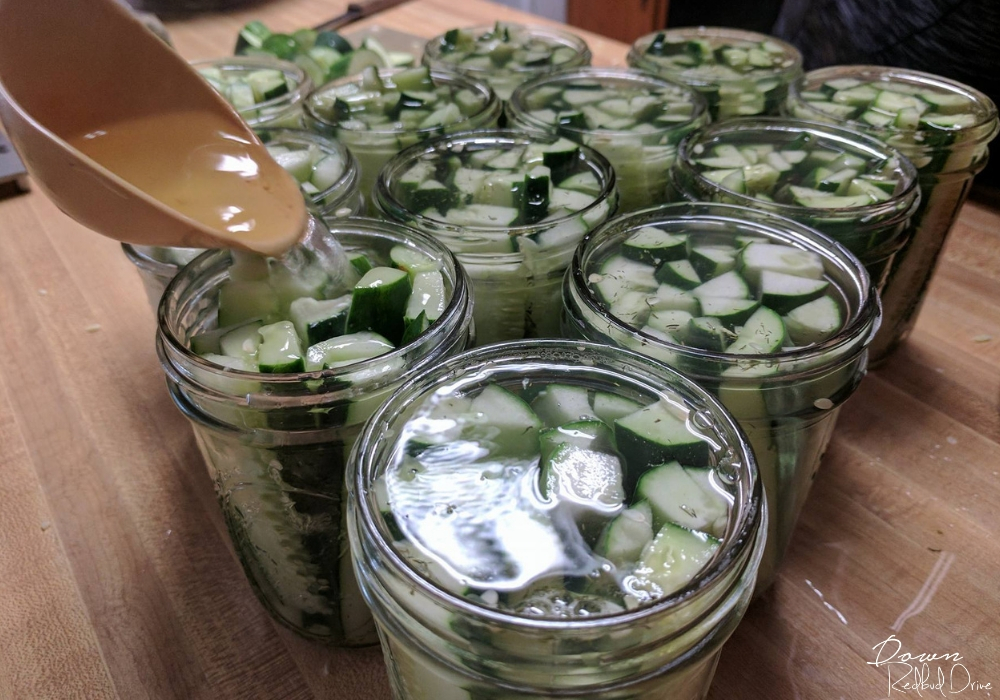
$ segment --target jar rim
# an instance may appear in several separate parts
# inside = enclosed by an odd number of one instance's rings
[[[360,434],[348,475],[348,487],[353,488],[364,537],[371,539],[381,555],[389,558],[396,570],[432,598],[479,621],[522,630],[549,631],[598,630],[604,628],[627,627],[650,616],[667,615],[706,596],[748,549],[763,543],[761,525],[766,521],[762,484],[750,443],[728,410],[706,390],[676,370],[634,351],[591,342],[565,339],[533,339],[502,342],[465,351],[410,377],[371,417]],[[562,352],[564,364],[576,357],[573,367],[582,373],[584,358],[594,366],[593,358],[604,356],[629,369],[628,375],[613,367],[609,372],[637,383],[659,399],[669,395],[680,399],[693,410],[708,407],[721,431],[736,440],[724,443],[737,448],[740,467],[738,521],[708,566],[702,569],[684,588],[635,609],[616,613],[575,618],[554,618],[526,616],[485,607],[449,591],[414,570],[387,538],[388,532],[379,522],[380,515],[369,484],[378,466],[375,449],[366,449],[373,444],[384,450],[382,438],[405,411],[436,388],[467,373],[470,367],[478,369],[474,379],[479,382],[508,368],[515,370],[534,360],[553,366],[559,361],[551,356]],[[697,616],[674,632],[680,634],[699,621]]]
[[[641,84],[653,88],[668,88],[680,90],[694,106],[694,112],[687,121],[675,123],[650,132],[643,132],[641,136],[663,135],[685,128],[707,117],[708,103],[702,94],[687,84],[628,68],[600,67],[583,67],[544,74],[523,83],[516,88],[507,103],[512,119],[522,119],[533,128],[556,129],[561,133],[580,135],[594,134],[615,136],[636,135],[634,131],[596,128],[588,129],[565,125],[547,123],[531,115],[524,102],[532,90],[551,85],[584,78],[617,83]]]
[[[324,127],[339,129],[346,133],[359,136],[370,135],[377,137],[395,136],[401,134],[414,134],[418,135],[439,133],[442,127],[434,126],[415,129],[357,129],[345,128],[340,120],[327,118],[318,113],[315,106],[316,98],[328,89],[359,82],[362,78],[358,75],[344,76],[328,82],[314,89],[305,100],[303,107],[308,117]],[[495,110],[499,111],[500,105],[499,99],[488,84],[456,72],[432,68],[429,73],[436,87],[440,83],[457,86],[461,88],[474,90],[485,98],[482,108],[477,112],[449,126],[461,127],[486,115]],[[378,69],[379,78],[386,78],[409,69],[400,67]]]
[[[592,54],[585,40],[571,32],[542,25],[529,25],[517,23],[503,22],[504,25],[530,35],[553,40],[561,46],[553,48],[567,47],[575,50],[577,55],[575,60],[567,62],[571,67],[589,63]],[[441,42],[444,32],[428,40],[424,48],[424,63],[434,61],[441,65],[454,65],[441,59]],[[490,69],[468,68],[461,68],[460,72],[464,74],[488,77],[497,71],[491,67]],[[539,72],[538,67],[522,66],[506,67],[505,71],[514,74],[524,73],[531,74]],[[492,30],[496,26],[483,24],[459,28],[463,30],[478,33]],[[544,72],[550,72],[550,68]]]
[[[739,80],[776,77],[801,72],[803,63],[802,54],[795,46],[776,37],[752,31],[726,27],[706,26],[695,26],[664,29],[652,32],[639,38],[631,45],[627,58],[629,65],[660,72],[668,72],[676,76],[683,76],[685,83],[705,87],[732,82]],[[661,63],[646,57],[646,51],[654,39],[661,33],[670,37],[716,39],[726,39],[774,43],[783,49],[784,55],[792,59],[792,63],[788,65],[752,71],[737,78],[729,79],[708,79],[695,76],[689,77],[685,75],[685,71],[674,71]]]
[[[972,87],[945,77],[905,68],[864,64],[830,66],[813,70],[801,76],[789,86],[788,100],[816,114],[818,119],[851,125],[868,134],[876,134],[883,138],[899,134],[917,134],[936,133],[926,129],[911,129],[892,127],[878,127],[854,119],[844,120],[814,108],[800,96],[807,85],[838,77],[853,77],[890,83],[898,82],[936,88],[948,93],[959,94],[969,99],[980,118],[975,124],[948,130],[957,133],[970,133],[992,125],[976,142],[991,141],[1000,130],[997,106],[987,95]]]
[[[465,231],[483,235],[504,235],[514,238],[551,228],[574,218],[586,215],[604,204],[616,191],[616,174],[609,161],[596,150],[583,144],[576,143],[585,162],[600,178],[602,186],[594,201],[584,208],[550,221],[514,226],[475,226],[450,224],[446,221],[409,210],[396,196],[393,185],[396,177],[400,176],[419,158],[465,149],[466,144],[488,143],[507,148],[536,143],[548,144],[555,143],[559,137],[507,129],[488,129],[458,132],[413,145],[396,154],[380,171],[375,188],[376,207],[391,216],[404,214],[417,223],[417,227],[423,230],[433,230],[435,235],[444,238],[459,236]]]
[[[797,221],[799,217],[824,218],[849,215],[858,219],[858,228],[883,227],[907,220],[916,210],[920,201],[919,177],[915,166],[895,148],[863,133],[837,125],[783,117],[744,117],[710,124],[688,135],[679,145],[676,169],[692,176],[700,187],[712,193],[721,193],[736,200],[748,208],[761,208]],[[691,150],[718,136],[726,138],[755,132],[769,134],[813,134],[827,141],[834,141],[855,151],[896,160],[904,178],[904,189],[887,200],[854,207],[821,208],[776,202],[763,202],[750,195],[734,192],[707,178],[693,163]],[[884,220],[876,217],[893,212],[894,216]],[[908,200],[906,207],[900,205]]]
[[[572,285],[588,308],[620,332],[641,338],[646,345],[664,347],[687,358],[735,366],[764,363],[793,364],[805,361],[814,361],[829,353],[831,357],[840,357],[840,352],[860,342],[862,351],[878,329],[881,316],[881,305],[864,265],[841,244],[813,229],[791,219],[766,211],[729,204],[697,202],[682,202],[639,210],[619,217],[596,228],[587,235],[575,252],[567,282]],[[719,222],[726,224],[737,223],[751,228],[750,234],[759,235],[807,249],[832,262],[853,284],[852,292],[857,292],[858,308],[850,310],[850,320],[834,336],[814,345],[775,353],[752,355],[740,355],[701,349],[669,342],[644,333],[612,315],[588,283],[586,267],[597,246],[621,238],[637,228],[668,220]],[[821,362],[818,366],[821,370],[827,365]]]

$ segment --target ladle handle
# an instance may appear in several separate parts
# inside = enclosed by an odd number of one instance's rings
[[[408,0],[357,0],[349,4],[345,13],[314,27],[315,31],[334,30],[381,12],[407,1]]]

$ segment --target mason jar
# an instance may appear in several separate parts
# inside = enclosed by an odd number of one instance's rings
[[[458,72],[489,85],[501,100],[508,100],[516,87],[522,83],[543,74],[590,65],[592,54],[583,39],[571,33],[543,26],[530,26],[500,22],[493,24],[450,30],[428,41],[424,49],[423,63],[433,68]]]
[[[375,192],[376,207],[385,216],[433,235],[452,250],[468,273],[474,287],[477,342],[483,344],[526,337],[555,337],[559,335],[560,284],[574,249],[586,232],[608,219],[616,211],[618,200],[615,173],[607,160],[591,148],[567,141],[513,131],[493,130],[456,134],[406,149],[387,164],[380,175]],[[525,208],[531,204],[521,193],[527,178],[540,165],[538,180],[547,182],[547,208],[541,218],[531,219]],[[420,191],[415,179],[425,177],[424,190],[437,189],[437,193]],[[436,206],[426,205],[439,193]],[[487,167],[486,160],[499,159]]]
[[[592,147],[607,158],[615,169],[620,195],[620,212],[626,212],[673,201],[669,173],[677,154],[677,146],[690,132],[707,124],[709,117],[704,99],[693,88],[634,71],[605,68],[585,68],[544,75],[524,83],[515,90],[506,106],[508,123],[512,128],[563,136]]]
[[[676,190],[689,201],[723,202],[768,211],[801,222],[840,242],[864,264],[874,285],[882,294],[892,294],[893,281],[887,278],[894,259],[910,237],[909,222],[921,201],[916,172],[911,163],[894,149],[856,131],[792,119],[758,118],[712,124],[683,142],[672,174]],[[790,163],[788,159],[803,158],[798,163]]]
[[[313,88],[313,84],[303,69],[296,64],[269,56],[230,56],[225,58],[194,61],[190,64],[221,94],[235,106],[237,112],[251,128],[268,127],[301,128],[303,103]],[[288,89],[272,97],[263,96],[259,99],[252,99],[257,96],[248,94],[251,99],[236,99],[225,88],[233,81],[245,82],[249,75],[265,70],[281,72]]]
[[[802,56],[795,47],[774,37],[742,30],[716,27],[684,27],[655,32],[641,37],[632,44],[627,57],[628,66],[689,85],[704,94],[713,121],[736,117],[778,113],[791,83],[802,74]]]
[[[403,121],[373,114],[383,105],[378,99],[371,119],[360,118],[357,113],[339,114],[335,106],[346,96],[354,98],[372,94],[365,85],[366,77],[357,75],[339,79],[318,88],[309,97],[305,104],[306,124],[311,130],[341,140],[351,151],[359,163],[361,191],[370,204],[379,170],[396,154],[407,147],[445,134],[474,129],[488,129],[496,126],[502,110],[499,100],[485,83],[448,71],[431,70],[429,77],[437,92],[432,94],[447,106],[461,103],[460,110],[442,123],[416,128]],[[403,73],[410,74],[417,69],[379,69],[377,76],[384,90],[398,93],[395,82]]]
[[[946,239],[971,188],[974,176],[985,167],[989,154],[988,146],[1000,130],[997,108],[986,95],[970,87],[942,77],[902,68],[857,65],[829,67],[809,72],[791,86],[785,108],[789,115],[806,119],[838,123],[863,132],[895,148],[912,161],[917,170],[922,200],[911,221],[912,235],[889,271],[893,282],[882,294],[883,326],[871,347],[872,366],[883,363],[912,330]]]
[[[266,127],[255,130],[271,155],[295,177],[314,212],[330,224],[336,218],[362,215],[364,204],[359,188],[357,162],[349,151],[339,142],[299,129],[274,128]],[[166,286],[182,267],[202,253],[202,249],[133,245],[123,243],[122,248],[126,256],[137,268],[151,307],[156,310]]]
[[[684,203],[643,210],[614,220],[591,233],[578,248],[565,283],[563,326],[566,335],[636,350],[673,367],[718,397],[739,423],[753,447],[768,504],[769,520],[767,543],[758,579],[758,591],[764,591],[773,581],[842,406],[867,372],[867,347],[879,324],[879,303],[863,265],[841,245],[796,222],[769,213],[726,204]],[[746,306],[752,315],[725,320],[704,286],[680,293],[675,285],[657,281],[668,276],[659,267],[669,262],[623,262],[625,244],[633,245],[638,231],[666,233],[688,261],[695,246],[706,255],[732,247],[737,267],[730,270],[742,283],[727,272],[708,279],[707,285],[722,277],[750,291]],[[827,281],[821,302],[804,313],[763,311],[762,297],[776,308],[779,302],[744,281],[762,273],[767,266],[811,272],[816,282]],[[721,342],[712,349],[702,332],[710,330],[709,307],[721,327]],[[825,305],[835,318],[832,324],[822,310]],[[748,253],[750,245],[766,246]],[[768,255],[776,265],[760,260]]]
[[[706,697],[722,647],[747,609],[762,551],[767,519],[752,451],[731,417],[712,396],[672,369],[630,351],[580,341],[540,340],[510,342],[468,351],[410,379],[366,424],[349,465],[349,535],[359,582],[377,621],[394,700],[468,700],[472,698],[605,698],[609,700],[699,700]],[[582,397],[582,417],[599,431],[622,430],[634,412],[658,411],[696,446],[698,468],[625,457],[625,439],[618,443],[619,454],[605,441],[599,453],[580,447],[585,463],[625,464],[624,486],[615,503],[633,503],[607,523],[573,499],[587,489],[555,488],[541,474],[552,470],[562,447],[538,456],[554,432],[571,441],[588,431],[578,422],[552,429],[562,420],[581,418],[575,400],[552,401],[555,392]],[[688,517],[678,510],[660,525],[659,503],[650,509],[655,536],[643,510],[644,484],[667,472],[683,478],[700,467],[704,485],[726,504],[714,526],[719,538],[671,522]],[[638,526],[632,552],[606,543],[622,522]],[[686,499],[667,486],[655,493],[683,509]],[[518,424],[527,413],[535,416],[534,428]],[[670,549],[669,562],[658,559],[663,549]]]
[[[239,363],[221,364],[226,358],[204,357],[190,349],[194,341],[218,325],[220,288],[229,280],[234,260],[228,250],[208,251],[184,268],[167,287],[159,307],[157,348],[173,401],[188,419],[216,490],[233,546],[257,598],[275,619],[302,636],[328,644],[355,646],[375,643],[376,638],[370,615],[358,590],[346,544],[344,497],[344,473],[347,457],[365,419],[409,377],[466,348],[471,332],[471,302],[466,276],[447,249],[428,236],[396,224],[349,217],[335,223],[329,232],[351,257],[360,253],[376,264],[389,264],[390,251],[400,246],[418,256],[430,256],[440,264],[447,304],[440,318],[415,339],[381,355],[322,370],[268,374],[237,369]]]

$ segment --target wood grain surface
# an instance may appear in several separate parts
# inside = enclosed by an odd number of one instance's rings
[[[155,323],[137,275],[116,244],[79,227],[37,192],[0,201],[0,482],[0,699],[320,698],[386,700],[389,696],[379,650],[336,651],[304,642],[273,623],[257,603],[230,548],[210,482],[186,421],[169,401],[153,347]],[[1000,687],[1000,292],[1000,210],[969,202],[955,227],[916,330],[885,369],[871,373],[844,409],[776,585],[751,611],[724,650],[711,695],[713,699],[888,698],[887,667],[874,667],[875,645],[894,634],[910,654],[959,653],[973,681],[993,688],[966,686],[962,700],[995,697]],[[259,17],[278,31],[316,24],[344,10],[338,0],[278,0],[243,11],[170,23],[177,48],[189,59],[225,55],[244,21]],[[368,22],[428,37],[453,26],[524,17],[515,11],[476,0],[414,0]],[[623,65],[626,46],[585,33],[598,65]],[[932,682],[939,664],[947,675],[951,662],[931,662]],[[891,697],[918,697],[897,687]]]

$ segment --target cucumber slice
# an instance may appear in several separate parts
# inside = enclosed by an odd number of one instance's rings
[[[649,298],[648,303],[652,312],[672,310],[685,311],[692,315],[701,315],[701,305],[698,298],[689,292],[663,283],[656,290],[655,296]]]
[[[758,308],[760,304],[755,299],[716,297],[699,297],[702,315],[715,318],[727,328],[732,329],[737,326],[742,326]]]
[[[648,293],[633,291],[627,291],[618,296],[616,300],[607,307],[610,315],[631,326],[643,326],[651,311]]]
[[[700,300],[707,297],[723,297],[733,299],[746,298],[750,297],[750,290],[745,280],[736,271],[731,271],[710,280],[693,289],[691,293]]]
[[[719,245],[703,245],[693,247],[688,258],[701,280],[709,280],[735,269],[738,251],[731,246]]]
[[[552,452],[542,458],[539,479],[539,490],[543,499],[555,502],[568,509],[581,527],[589,526],[594,515],[605,520],[617,514],[624,504],[625,494],[622,482],[622,467],[618,457],[605,452],[588,450],[564,442]]]
[[[543,426],[542,422],[523,399],[498,385],[490,384],[470,403],[470,413],[474,418],[475,424],[489,434],[488,441],[494,445],[490,455],[509,455],[520,456],[537,454],[539,450],[539,432]]]
[[[759,285],[761,272],[767,270],[814,279],[822,279],[824,275],[823,261],[819,255],[810,251],[779,244],[763,243],[750,243],[742,252],[740,262],[740,270],[748,282],[755,286]]]
[[[824,341],[838,331],[843,326],[842,311],[837,302],[831,296],[824,296],[802,305],[790,311],[783,319],[790,339],[797,345],[806,346]]]
[[[242,325],[228,331],[219,338],[219,346],[222,353],[227,356],[240,358],[256,363],[258,350],[262,340],[259,331],[263,324],[259,321],[254,321]],[[191,347],[194,348],[194,342]]]
[[[686,587],[711,560],[720,545],[718,540],[705,533],[692,531],[668,522],[662,527],[653,540],[643,550],[638,568],[643,574],[635,584],[637,589],[666,596]]]
[[[642,405],[635,401],[618,395],[597,391],[593,397],[593,410],[597,417],[605,423],[611,425],[617,420],[633,413],[641,409]]]
[[[580,386],[561,384],[550,384],[535,397],[531,404],[531,408],[537,417],[549,427],[553,428],[583,420],[596,418],[591,407],[587,389]]]
[[[408,326],[414,320],[423,315],[429,324],[435,322],[444,312],[446,305],[446,294],[444,280],[442,273],[436,269],[418,272],[413,276],[411,293],[404,314],[404,320]]]
[[[586,450],[597,451],[612,453],[614,449],[614,440],[612,430],[602,420],[580,420],[544,430],[539,435],[541,452],[543,456],[550,454],[561,445],[566,444]]]
[[[404,270],[410,274],[411,278],[415,277],[417,273],[428,271],[436,271],[440,269],[440,264],[431,256],[421,251],[402,245],[395,245],[390,251],[390,259],[394,267]]]
[[[257,352],[259,371],[263,373],[294,373],[304,371],[305,367],[301,343],[292,323],[288,321],[279,322],[261,327],[258,332],[262,340]]]
[[[698,317],[691,319],[686,327],[680,333],[687,345],[721,353],[727,346],[733,337],[731,332],[719,320],[709,317]]]
[[[771,309],[762,306],[749,318],[739,333],[735,341],[726,349],[726,353],[737,354],[768,354],[778,352],[786,343],[786,331],[781,316]]]
[[[351,294],[328,300],[317,300],[311,297],[299,298],[292,302],[289,309],[289,317],[300,337],[309,346],[345,333],[347,319],[351,303]]]
[[[618,515],[605,529],[595,548],[595,553],[606,558],[619,568],[638,561],[644,549],[654,538],[651,507],[647,501],[640,501]]]
[[[648,332],[648,330],[654,330],[667,334],[668,340],[675,337],[676,333],[684,331],[693,317],[690,312],[682,310],[663,310],[652,312],[647,320],[647,325],[642,332]]]
[[[394,268],[382,267],[375,267],[363,276],[354,288],[346,327],[347,333],[356,333],[362,331],[370,331],[380,334],[396,345],[400,343],[404,330],[404,317],[412,289],[409,276],[405,271]]]
[[[797,307],[823,296],[829,286],[829,282],[823,279],[818,280],[767,270],[761,272],[759,289],[762,304],[781,314],[787,313]]]
[[[686,464],[695,465],[709,464],[709,444],[688,429],[685,419],[679,417],[670,405],[659,401],[615,421],[614,426],[617,447],[627,464],[658,464],[676,460]]]
[[[614,255],[602,264],[599,275],[599,279],[594,283],[600,297],[604,303],[610,305],[630,291],[651,292],[655,291],[658,286],[653,267],[627,258],[621,255]]]
[[[685,290],[693,289],[701,284],[701,279],[690,261],[683,259],[682,260],[666,261],[655,269],[655,279],[659,282]]]
[[[728,514],[728,501],[710,484],[710,470],[702,468],[687,468],[675,461],[655,467],[643,474],[636,487],[636,499],[641,499],[650,505],[653,518],[653,528],[659,529],[669,522],[688,529],[706,532],[719,537],[723,536]]]
[[[653,227],[643,227],[622,243],[621,252],[624,256],[634,260],[653,265],[657,265],[664,261],[674,261],[685,257],[687,237],[674,235]]]
[[[306,354],[306,371],[314,371],[330,368],[336,368],[385,354],[395,349],[394,345],[381,335],[370,332],[360,332],[347,334],[326,340],[309,347]]]

